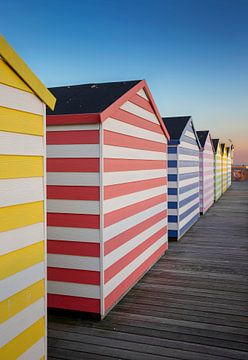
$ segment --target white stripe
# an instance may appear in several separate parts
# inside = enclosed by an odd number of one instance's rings
[[[39,360],[44,356],[45,352],[45,341],[44,336],[20,356],[16,359],[19,360]]]
[[[104,229],[104,231],[103,235],[104,241],[106,241],[127,230],[134,226],[163,211],[167,209],[167,202],[164,202],[159,204],[145,210],[144,211],[120,221]]]
[[[168,215],[172,215],[170,216],[174,215],[177,216],[178,214],[178,209],[168,209]]]
[[[144,90],[145,89],[140,89],[137,93],[138,95],[145,99],[149,101],[149,100]]]
[[[162,245],[167,243],[167,236],[163,236],[157,241],[153,244],[139,256],[115,276],[106,284],[105,285],[104,294],[105,292],[105,297],[109,294],[123,281],[132,273],[142,264],[155,252],[159,249]]]
[[[0,342],[0,346],[3,346],[13,339],[45,315],[45,308],[44,297],[35,302],[6,321],[2,324]]]
[[[193,131],[186,130],[184,134],[184,135],[193,139],[196,139],[195,135]]]
[[[168,222],[168,230],[173,230],[178,231],[178,223],[176,222]]]
[[[99,258],[96,257],[82,256],[62,255],[60,254],[48,254],[47,258],[47,262],[49,267],[55,267],[72,269],[85,270],[99,271]]]
[[[99,214],[99,201],[74,200],[60,200],[48,199],[47,202],[47,211],[51,213],[65,213],[84,214]]]
[[[80,130],[99,130],[99,125],[98,123],[96,124],[84,124],[66,125],[48,125],[46,129],[47,129],[47,132],[54,131],[63,131]]]
[[[105,172],[103,176],[103,180],[104,186],[116,184],[129,183],[129,182],[146,180],[150,179],[154,179],[163,177],[166,178],[167,174],[167,170],[165,169],[156,169],[152,170],[143,170],[116,172]]]
[[[105,130],[113,131],[114,132],[127,135],[130,136],[130,134],[134,134],[135,136],[136,137],[161,143],[166,143],[166,139],[164,135],[161,132],[161,134],[132,125],[109,117],[103,124]]]
[[[31,93],[20,90],[6,85],[0,84],[0,106],[1,106],[13,109],[36,114],[43,115],[43,104],[36,95],[35,95]]]
[[[189,179],[179,180],[179,187],[181,188],[188,185],[192,184],[192,185],[196,183],[199,183],[199,178],[197,177],[196,177]]]
[[[168,156],[168,160],[171,161],[177,161],[178,159],[178,154],[170,154],[169,152]]]
[[[99,243],[99,229],[76,228],[70,227],[62,227],[48,226],[47,229],[47,236],[48,240],[62,240],[69,241],[86,242]]]
[[[180,229],[190,221],[195,215],[199,214],[200,210],[199,206],[197,209],[196,209],[192,212],[185,218],[181,221],[179,223],[179,229]]]
[[[77,172],[48,172],[47,175],[47,185],[51,185],[78,186],[99,186],[99,173],[90,173],[85,172],[81,173]]]
[[[106,214],[113,211],[139,202],[153,197],[158,195],[165,194],[167,190],[167,186],[158,186],[160,187],[145,190],[126,195],[121,196],[107,200],[104,201],[104,213]]]
[[[199,197],[197,197],[197,198],[193,200],[189,203],[188,203],[182,207],[180,208],[179,209],[179,215],[181,215],[190,208],[194,205],[198,203],[199,203]]]
[[[0,256],[8,253],[25,247],[44,240],[44,225],[41,221],[40,223],[35,224],[15,229],[3,232],[0,232]]]
[[[152,113],[133,103],[129,101],[125,102],[120,108],[130,113],[138,116],[152,122],[156,124],[159,124],[159,122],[157,118],[154,113]]]
[[[127,242],[120,246],[110,253],[104,257],[104,269],[106,269],[110,266],[112,265],[135,248],[137,247],[162,228],[167,225],[167,219],[165,218],[155,224],[142,232]]]
[[[181,201],[198,192],[199,192],[199,187],[197,187],[184,193],[179,195],[179,201]]]
[[[0,132],[0,151],[1,155],[27,155],[40,156],[44,155],[43,136],[37,136],[22,134],[7,132]]]
[[[9,206],[26,203],[34,202],[44,200],[43,187],[43,177],[34,177],[32,178],[6,179],[0,179],[0,207]]]
[[[178,196],[176,195],[168,195],[168,201],[171,202],[177,202],[178,200]]]
[[[95,158],[99,157],[99,145],[97,144],[77,144],[69,145],[65,144],[67,145],[47,145],[47,157],[50,158]]]
[[[197,172],[199,171],[199,167],[197,166],[195,167],[179,167],[178,170],[179,174],[185,174],[193,172]]]
[[[44,263],[42,262],[40,263],[35,265],[17,273],[2,280],[1,279],[0,286],[0,301],[4,300],[22,290],[38,281],[42,279],[44,279],[45,274],[44,273]]]
[[[174,174],[178,174],[178,168],[177,167],[171,168],[169,166],[167,170],[169,175]]]
[[[100,287],[97,285],[80,284],[76,283],[60,282],[52,281],[48,281],[48,293],[51,294],[55,294],[69,296],[73,296],[90,298],[99,299],[100,297]]]
[[[149,151],[145,150],[135,149],[122,147],[118,146],[104,145],[103,148],[103,157],[106,158],[111,158],[130,159],[134,159],[155,160],[166,160],[167,156],[166,152]]]
[[[180,149],[182,148],[194,150],[199,151],[199,147],[195,144],[192,144],[185,141],[181,141],[179,148],[179,152],[180,154]]]
[[[179,161],[199,161],[199,157],[196,155],[197,156],[192,155],[194,156],[191,155],[179,154]]]

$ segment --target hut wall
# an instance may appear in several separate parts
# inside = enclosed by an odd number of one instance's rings
[[[205,144],[204,149],[200,150],[200,212],[205,213],[212,205],[214,201],[214,155],[210,137],[208,134]]]
[[[222,158],[220,146],[219,144],[216,152],[214,156],[214,200],[216,201],[221,197],[222,193]]]
[[[46,357],[45,344],[46,303],[45,292],[46,287],[45,278],[46,269],[45,256],[46,246],[45,213],[44,196],[45,192],[44,179],[44,159],[45,155],[44,132],[44,126],[45,106],[32,92],[27,86],[6,63],[0,60],[0,239],[1,261],[1,298],[0,309],[2,324],[0,342],[1,346],[0,359],[40,359]]]
[[[222,193],[224,193],[227,189],[227,157],[226,146],[222,155]]]
[[[227,156],[227,187],[228,189],[231,185],[231,178],[232,172],[231,168],[232,164],[231,154],[231,150],[230,148]]]

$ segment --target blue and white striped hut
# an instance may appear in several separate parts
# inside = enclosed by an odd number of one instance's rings
[[[164,123],[170,135],[170,140],[168,144],[168,212],[168,234],[169,238],[174,238],[178,240],[197,220],[200,216],[199,201],[200,203],[199,184],[199,154],[200,144],[193,123],[191,116],[185,116],[183,117],[167,117],[163,118]]]

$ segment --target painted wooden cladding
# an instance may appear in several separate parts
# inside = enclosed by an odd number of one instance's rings
[[[199,217],[199,150],[191,120],[187,125],[181,139],[180,144],[176,145],[169,145],[168,154],[168,217],[168,233],[169,237],[178,239],[196,222]]]
[[[227,150],[225,144],[224,145],[222,151],[222,193],[224,193],[227,189]]]
[[[221,197],[222,193],[222,157],[220,145],[218,142],[218,146],[214,156],[214,200],[216,201]]]
[[[208,133],[204,147],[200,151],[200,212],[205,213],[212,205],[214,201],[214,154],[210,136]]]
[[[231,185],[231,181],[232,169],[231,170],[232,164],[232,150],[229,146],[227,154],[227,187],[228,189]]]
[[[45,155],[44,134],[44,124],[45,106],[32,92],[22,80],[0,59],[0,243],[1,259],[0,312],[1,316],[0,359],[38,359],[45,358],[46,315],[45,278],[46,269],[45,256],[45,241],[46,237],[44,199],[44,159]]]
[[[72,131],[70,126],[49,126],[47,130],[48,176],[48,293],[48,306],[99,313],[103,317],[113,306],[156,261],[167,248],[167,140],[144,90],[140,91],[119,107],[102,124],[74,125]]]

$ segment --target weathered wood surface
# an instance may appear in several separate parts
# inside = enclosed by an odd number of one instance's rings
[[[53,312],[49,314],[48,359],[93,360],[110,360],[117,359],[140,360],[184,359],[195,360],[248,359],[248,276],[247,259],[248,237],[248,182],[235,183],[224,195],[191,229],[179,242],[171,244],[169,251],[143,278],[109,314],[102,322],[73,313]]]

